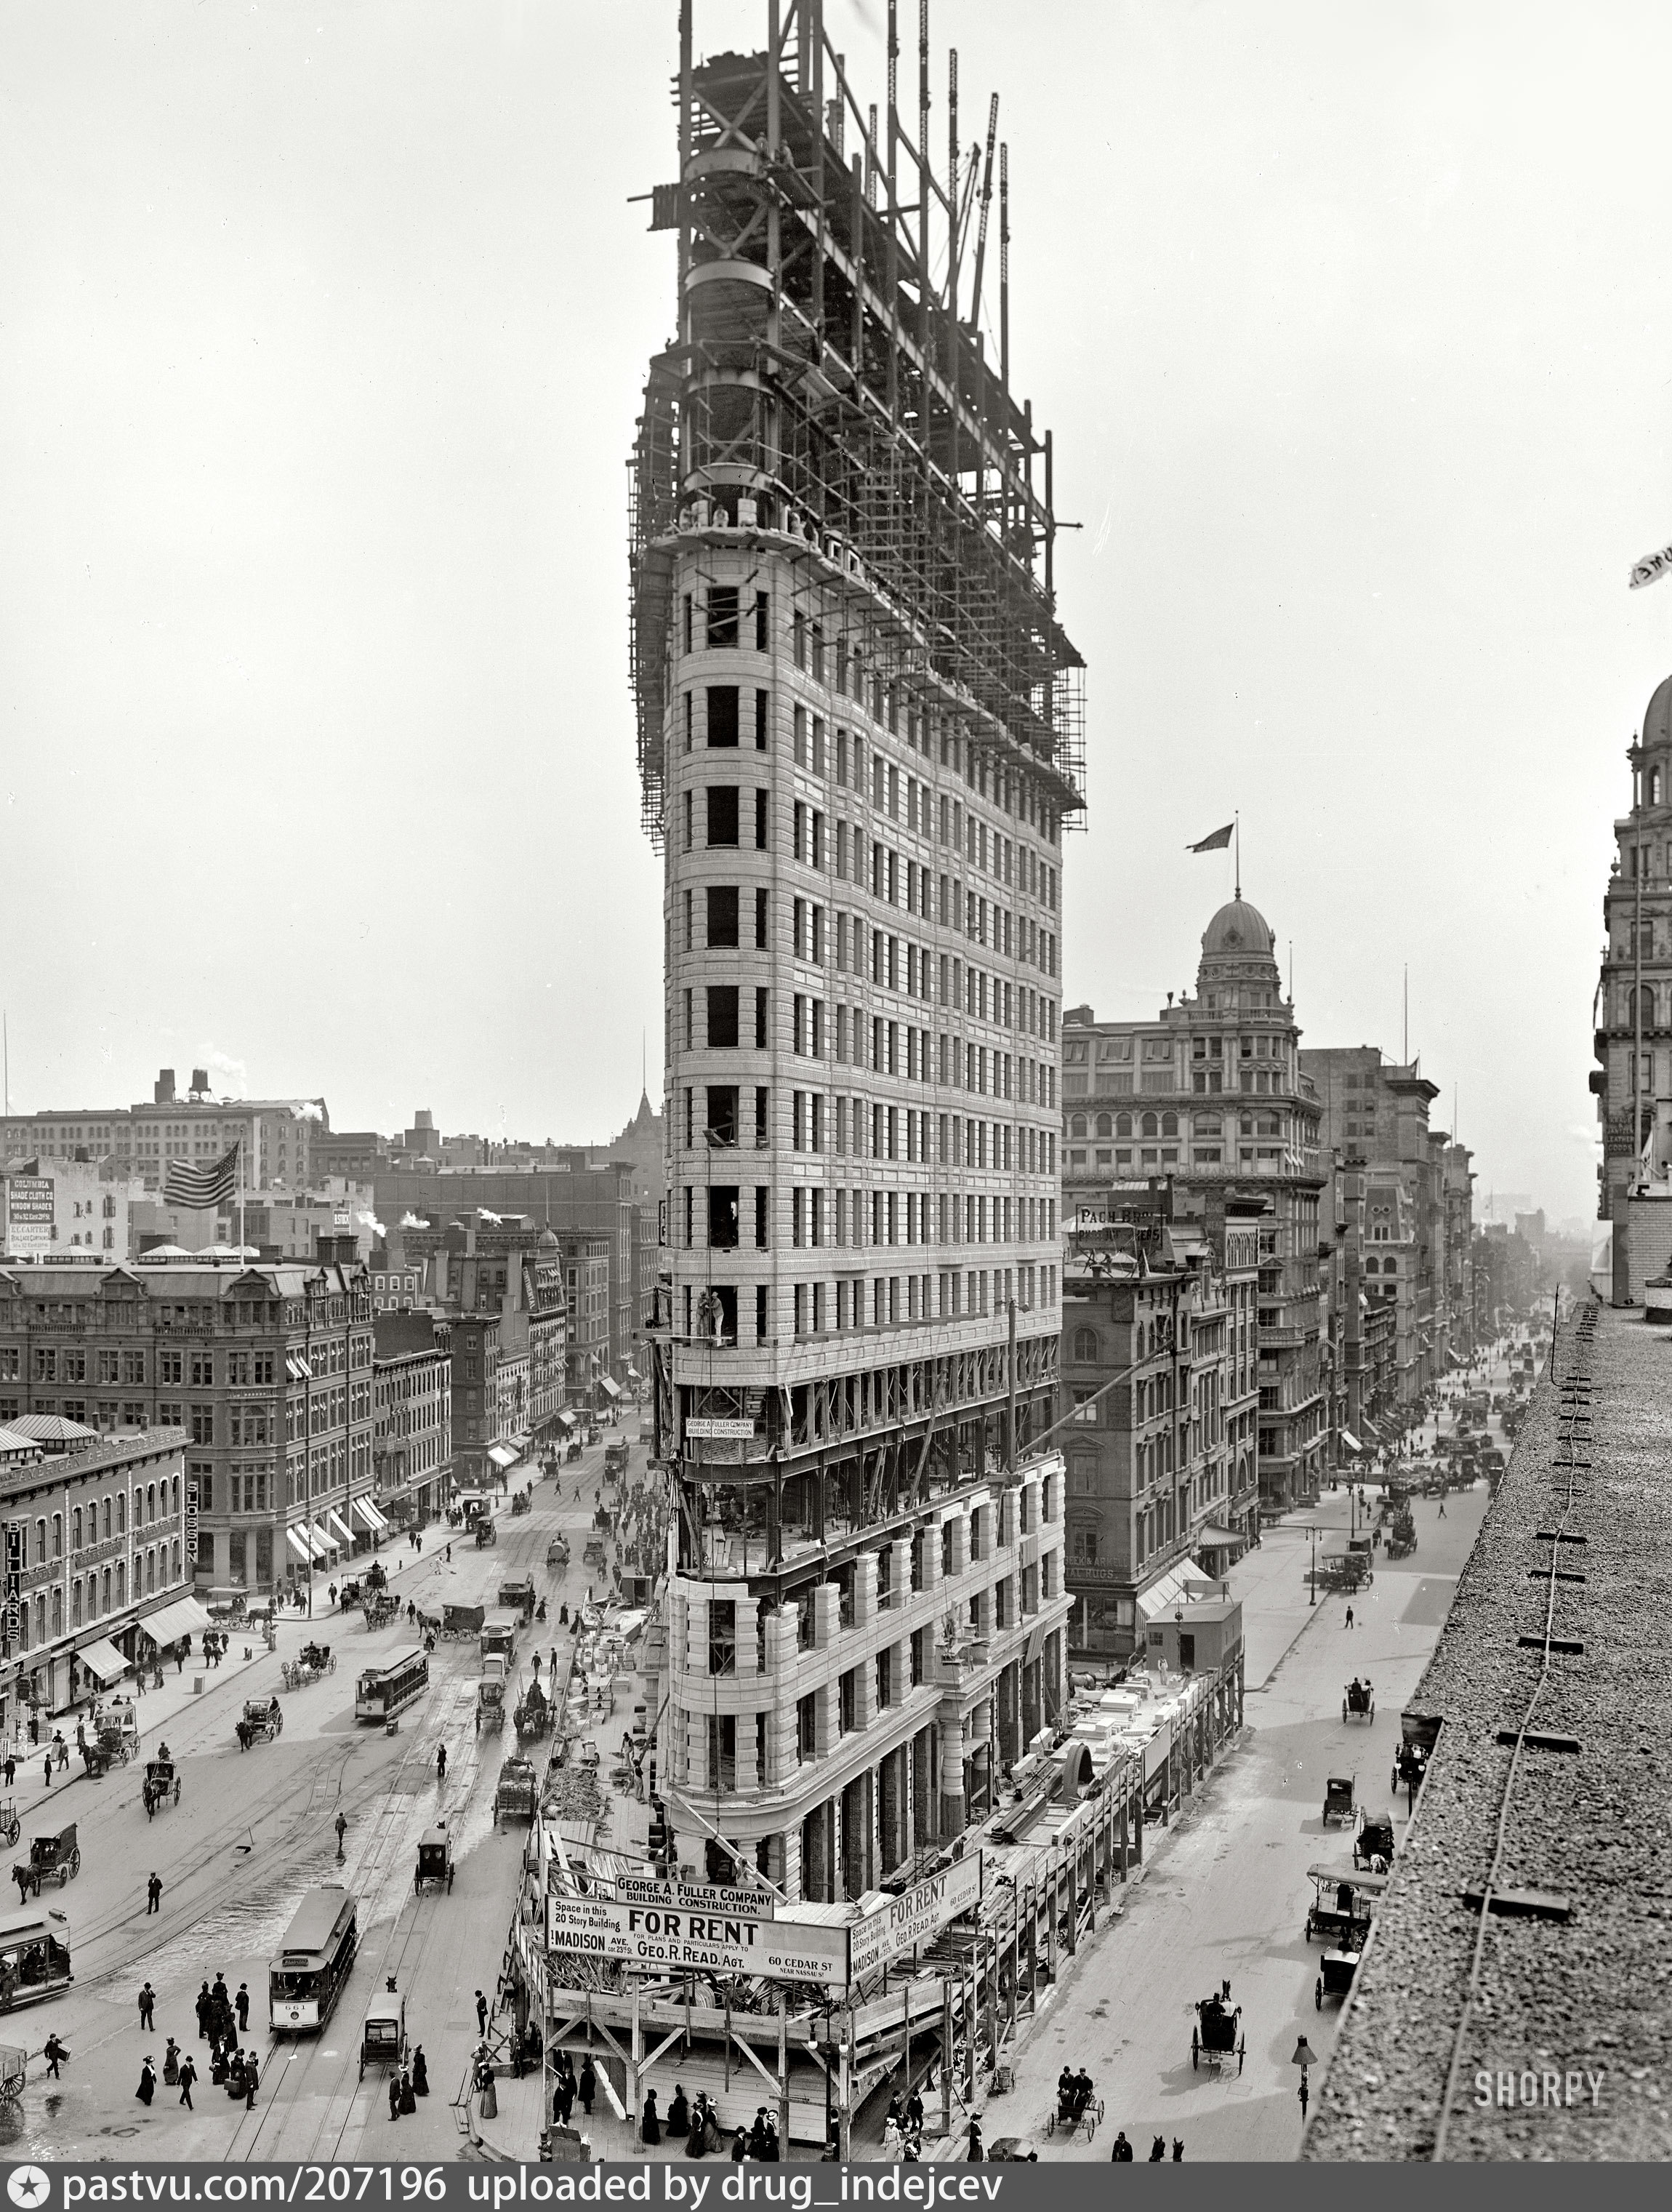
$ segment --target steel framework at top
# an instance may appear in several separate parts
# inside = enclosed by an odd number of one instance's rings
[[[997,143],[995,94],[983,144],[960,150],[956,51],[949,55],[948,177],[938,179],[927,154],[930,106],[928,0],[919,0],[918,132],[908,134],[898,107],[898,0],[889,0],[887,106],[863,111],[822,25],[822,0],[768,0],[766,51],[693,63],[692,0],[682,0],[678,183],[655,190],[651,228],[678,230],[679,337],[651,363],[629,468],[632,648],[645,827],[659,843],[671,584],[676,539],[693,532],[760,530],[797,556],[797,595],[892,691],[935,695],[962,717],[971,742],[1025,764],[1066,819],[1084,804],[1083,663],[1055,617],[1052,441],[1009,391],[1008,148]],[[989,363],[982,319],[996,151],[999,202],[997,362]]]

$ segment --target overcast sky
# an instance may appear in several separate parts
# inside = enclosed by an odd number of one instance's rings
[[[7,891],[0,954],[14,1108],[147,1097],[157,1065],[210,1064],[228,1089],[325,1095],[335,1125],[399,1127],[424,1103],[446,1128],[599,1139],[637,1104],[644,1036],[658,1093],[660,868],[639,830],[625,629],[625,469],[646,356],[672,333],[672,245],[627,198],[672,177],[675,2],[0,3],[0,700]],[[1528,1190],[1556,1217],[1595,1211],[1590,1018],[1613,816],[1629,803],[1623,751],[1672,655],[1672,584],[1627,594],[1631,562],[1672,538],[1665,8],[1640,5],[1037,4],[935,0],[936,143],[944,146],[944,47],[958,45],[966,143],[997,85],[1013,178],[1013,349],[1019,387],[1057,434],[1062,612],[1089,663],[1089,824],[1065,854],[1064,995],[1136,1017],[1194,981],[1201,929],[1231,883],[1226,860],[1181,849],[1242,810],[1244,886],[1289,948],[1305,1042],[1401,1047],[1401,975],[1410,967],[1410,1040],[1491,1188]],[[863,98],[882,98],[881,0],[827,0]],[[758,43],[765,0],[697,4],[699,48]]]

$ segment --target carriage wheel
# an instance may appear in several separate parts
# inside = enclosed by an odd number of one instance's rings
[[[1321,2011],[1323,1995],[1323,1981],[1320,1974],[1317,1981],[1315,1990],[1315,2009]]]
[[[78,1875],[82,1862],[78,1846],[72,1851],[69,1866],[70,1877],[73,1878]]]
[[[1054,2136],[1057,2122],[1057,2115],[1054,2110],[1048,2116],[1045,2129],[1045,2132],[1048,2137]]]
[[[1342,1721],[1344,1724],[1348,1717],[1348,1707],[1345,1698],[1342,1703]]]
[[[1197,2070],[1199,2066],[1199,2053],[1200,2048],[1198,2030],[1192,2030],[1191,2059],[1193,2070]]]
[[[1239,2076],[1243,2069],[1244,2060],[1245,2053],[1245,2039],[1238,2046],[1238,2070]]]

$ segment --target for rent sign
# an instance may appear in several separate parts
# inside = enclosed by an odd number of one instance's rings
[[[846,1928],[783,1920],[767,1920],[734,1911],[689,1911],[587,1896],[548,1898],[547,1940],[550,1948],[667,1971],[743,1974],[778,1981],[806,1982],[833,1989],[845,1987],[848,1978]]]
[[[925,1880],[855,1923],[849,1929],[851,1976],[856,1981],[903,1952],[928,1941],[954,1917],[979,1905],[983,1893],[983,1860],[978,1850],[955,1863],[945,1872]]]

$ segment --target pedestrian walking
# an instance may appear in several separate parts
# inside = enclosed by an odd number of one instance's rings
[[[194,2003],[198,2027],[198,2039],[208,2039],[211,2011],[211,1995],[208,1981],[204,1979]]]
[[[53,1761],[50,1747],[45,1756],[44,1776],[45,1787],[50,1790],[51,1781]]]
[[[401,2102],[400,2094],[400,2083],[398,2075],[391,2073],[389,2082],[390,2120],[396,2121],[400,2115]]]
[[[180,2087],[179,2104],[189,2109],[195,2109],[191,2090],[197,2076],[193,2060],[189,2052],[181,2063],[179,2077]]]
[[[160,1901],[162,1892],[162,1882],[158,1874],[153,1871],[149,1877],[147,1887],[148,1900],[148,1916],[160,1911]]]
[[[451,1546],[449,1542],[445,1548],[445,1556],[446,1563],[451,1565]]]
[[[1441,1518],[1447,1517],[1445,1505],[1445,1495],[1443,1491],[1439,1498],[1438,1517]]]
[[[335,1825],[337,1844],[337,1858],[340,1863],[344,1856],[344,1838],[348,1825],[345,1814],[340,1809]]]
[[[438,1746],[436,1758],[436,1768],[438,1786],[445,1781],[447,1766],[447,1758],[445,1747],[444,1743]]]
[[[578,2081],[578,2094],[585,2113],[590,2119],[597,2091],[597,2079],[590,2053],[584,2059]]]
[[[143,2059],[139,2085],[136,2093],[139,2100],[148,2107],[154,2098],[156,2079],[153,2060],[148,2055]]]
[[[14,1786],[16,1761],[15,1754],[9,1751],[4,1758],[3,1767],[4,1781],[7,1788],[9,1791]]]
[[[61,1732],[55,1732],[53,1742],[58,1769],[61,1772],[69,1765],[69,1750]]]
[[[137,1996],[141,2029],[154,2033],[154,1992],[150,1983],[147,1979]]]
[[[1350,1630],[1354,1626],[1354,1608],[1349,1605],[1346,1612],[1345,1626]]]
[[[70,2054],[54,2032],[46,2038],[43,2052],[48,2062],[50,2077],[61,2079],[60,2069],[62,2062],[68,2059]]]
[[[257,2063],[252,2051],[245,2063],[245,2101],[246,2110],[253,2110],[257,2089],[259,2085]]]
[[[475,1993],[475,2001],[480,2035],[485,2035],[489,2008],[483,1992],[478,1988]]]
[[[235,2008],[240,2033],[247,2033],[251,2000],[246,1984],[240,1983],[235,2001]]]

